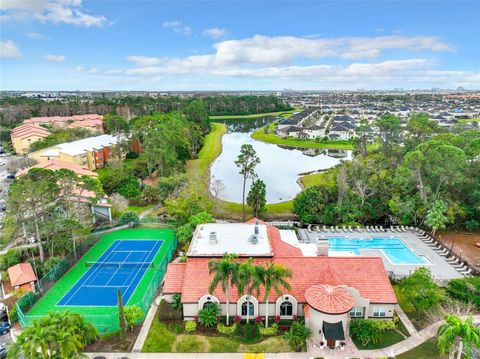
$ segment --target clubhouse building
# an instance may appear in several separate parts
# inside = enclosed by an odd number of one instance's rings
[[[339,346],[348,334],[350,320],[359,318],[391,319],[394,314],[394,306],[397,301],[381,258],[361,256],[329,257],[319,243],[316,257],[305,257],[299,248],[282,239],[281,232],[275,227],[254,219],[246,223],[228,224],[202,224],[197,227],[187,254],[186,263],[174,262],[169,264],[165,278],[163,292],[165,298],[168,302],[174,294],[180,294],[185,321],[193,319],[204,306],[213,303],[219,304],[223,315],[226,315],[226,299],[220,284],[211,295],[208,290],[212,277],[209,273],[208,264],[210,260],[221,257],[226,253],[236,253],[241,261],[253,257],[253,264],[278,263],[291,270],[292,276],[289,280],[292,289],[280,295],[272,290],[267,307],[265,301],[264,291],[262,287],[258,295],[253,295],[248,300],[247,295],[239,295],[236,288],[230,288],[229,303],[229,316],[251,317],[278,316],[282,319],[304,318],[306,323],[313,331],[312,339],[317,343],[326,342],[329,347]]]

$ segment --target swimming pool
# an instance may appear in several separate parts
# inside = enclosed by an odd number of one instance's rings
[[[400,265],[404,264],[415,265],[419,265],[430,264],[430,262],[426,257],[415,254],[401,239],[392,237],[388,238],[380,237],[362,238],[362,239],[342,237],[325,237],[329,242],[329,251],[336,252],[349,252],[355,255],[375,255],[374,251],[371,254],[369,250],[378,250],[382,251],[391,263]]]

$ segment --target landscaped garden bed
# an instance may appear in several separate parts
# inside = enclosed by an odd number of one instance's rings
[[[292,352],[291,343],[282,337],[283,331],[279,330],[280,322],[273,317],[269,327],[265,327],[262,317],[252,317],[248,322],[238,317],[231,318],[229,326],[225,325],[225,318],[221,318],[216,315],[211,316],[207,313],[196,320],[186,321],[181,320],[181,311],[172,308],[171,304],[162,301],[157,312],[157,317],[152,324],[143,348],[141,352],[179,352],[184,353],[207,352],[217,353],[226,352]],[[284,321],[281,326],[286,330],[288,325],[291,321]]]

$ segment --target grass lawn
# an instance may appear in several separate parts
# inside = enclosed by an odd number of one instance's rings
[[[326,140],[328,141],[317,142],[316,140],[300,139],[293,137],[289,137],[285,138],[279,136],[274,133],[275,124],[268,125],[269,133],[265,133],[265,127],[260,128],[252,133],[251,137],[255,139],[263,142],[286,146],[296,147],[313,148],[326,149],[349,150],[353,150],[353,142],[345,140],[333,141]],[[367,147],[368,150],[372,150],[378,148],[378,144],[368,144]]]
[[[297,108],[294,109],[289,111],[270,112],[266,113],[253,114],[247,115],[228,115],[214,116],[210,116],[208,117],[212,120],[219,120],[238,119],[243,118],[248,119],[257,118],[267,116],[282,116],[286,117],[291,116],[294,112],[298,112],[302,110],[303,109]]]
[[[354,342],[358,349],[362,350],[371,349],[376,349],[385,348],[401,341],[405,339],[400,333],[394,330],[390,331],[386,331],[382,333],[380,340],[376,343],[370,343],[364,346],[359,342],[354,340]]]
[[[324,183],[330,184],[333,186],[335,183],[335,179],[333,175],[332,177],[331,171],[325,171],[323,172],[317,173],[301,177],[300,180],[301,185],[305,188],[310,187]]]
[[[128,206],[126,211],[130,211],[135,213],[138,215],[139,215],[143,212],[153,207],[154,207],[155,204],[148,204],[144,206],[140,206],[130,205]]]
[[[395,357],[398,359],[421,359],[440,358],[447,357],[440,354],[438,349],[436,345],[436,338],[433,338],[411,350],[397,356]]]
[[[142,352],[169,352],[192,353],[200,352],[205,353],[211,352],[214,353],[226,353],[245,352],[249,353],[276,352],[291,352],[291,349],[286,341],[282,337],[278,336],[268,338],[258,343],[252,344],[244,344],[234,338],[219,336],[211,336],[195,334],[176,334],[170,331],[166,324],[156,319],[152,324],[145,342]]]

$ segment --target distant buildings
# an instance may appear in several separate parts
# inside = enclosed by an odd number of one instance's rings
[[[11,140],[16,153],[20,154],[24,154],[28,152],[31,144],[44,138],[52,133],[49,129],[72,128],[84,128],[89,130],[96,134],[103,133],[103,116],[95,114],[89,114],[85,115],[63,116],[38,117],[34,117],[23,121],[23,124],[15,128],[11,132]]]
[[[30,124],[24,124],[14,128],[11,132],[11,138],[12,144],[14,149],[17,154],[24,154],[28,152],[31,144],[44,138],[50,135],[50,131],[42,127],[36,125]]]
[[[104,135],[91,137],[76,141],[61,144],[29,154],[29,156],[41,163],[51,160],[58,160],[64,162],[75,164],[86,167],[92,171],[99,168],[102,168],[113,159],[112,151],[119,141],[119,137],[104,134]]]

